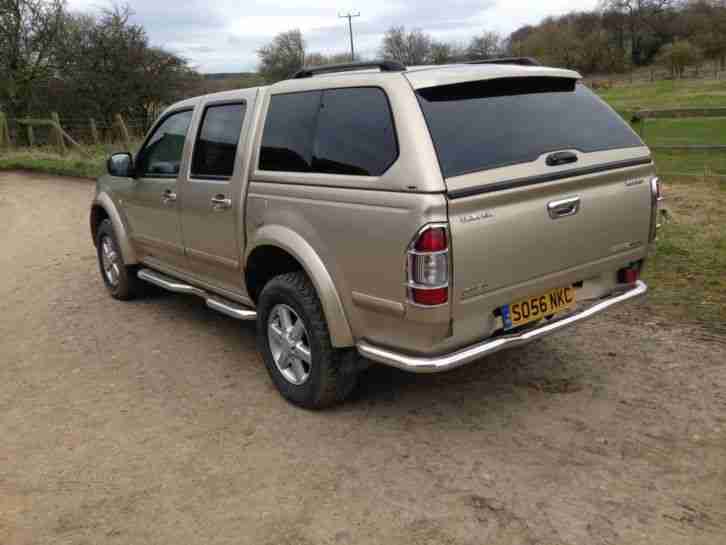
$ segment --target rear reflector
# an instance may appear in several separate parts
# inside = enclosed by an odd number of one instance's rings
[[[639,279],[639,269],[634,267],[630,267],[618,270],[618,283],[633,284]]]

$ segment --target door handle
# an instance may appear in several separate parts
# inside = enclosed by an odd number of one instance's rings
[[[212,210],[219,211],[224,210],[229,208],[233,205],[231,199],[222,194],[218,194],[211,198]]]
[[[552,219],[558,219],[564,217],[575,215],[579,211],[580,205],[580,196],[575,196],[559,200],[549,202],[547,205],[547,209],[549,214]]]
[[[169,189],[168,189],[163,192],[161,199],[162,203],[162,204],[167,205],[167,204],[175,202],[177,199],[177,194]]]

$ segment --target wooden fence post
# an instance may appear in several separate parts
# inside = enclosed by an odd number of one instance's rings
[[[33,125],[27,125],[26,130],[27,130],[27,134],[28,144],[31,148],[35,146],[34,130],[32,126]]]
[[[129,133],[127,127],[121,114],[116,114],[115,117],[121,133],[122,138],[126,147],[126,151],[131,151],[131,143]]]
[[[58,113],[54,112],[50,115],[54,123],[54,130],[55,138],[58,149],[59,155],[65,155],[66,151],[66,148],[62,130]]]
[[[10,141],[9,128],[8,126],[6,114],[0,111],[0,147],[10,147],[11,142]]]
[[[90,117],[89,121],[91,134],[94,145],[99,145],[100,142],[96,124],[94,119]]]

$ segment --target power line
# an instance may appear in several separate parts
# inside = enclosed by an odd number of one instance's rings
[[[352,18],[360,17],[360,12],[349,12],[346,14],[338,14],[339,18],[346,18],[348,19],[350,39],[351,59],[352,62],[355,61],[355,56],[353,36],[352,25]]]

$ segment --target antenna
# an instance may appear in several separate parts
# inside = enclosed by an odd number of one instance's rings
[[[354,43],[353,39],[352,22],[352,18],[360,17],[360,12],[349,12],[346,14],[339,14],[338,17],[341,18],[346,18],[348,19],[350,39],[351,57],[351,62],[355,61]]]

